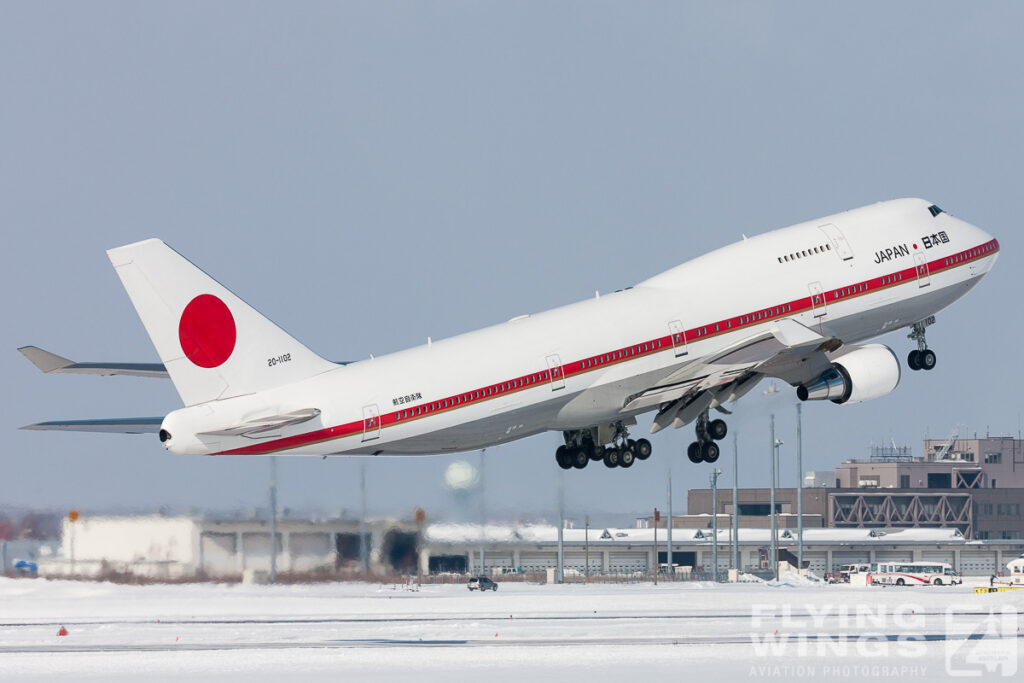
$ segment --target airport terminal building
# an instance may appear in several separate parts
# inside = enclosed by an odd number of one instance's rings
[[[60,555],[40,563],[41,575],[101,576],[110,572],[162,579],[238,579],[248,571],[266,572],[270,566],[270,536],[267,521],[182,517],[84,517],[75,522],[66,521]],[[499,525],[429,524],[418,530],[416,523],[374,519],[365,525],[367,567],[370,575],[453,574],[515,572],[544,574],[558,565],[558,528],[550,525]],[[804,530],[804,557],[811,571],[821,575],[841,565],[854,562],[915,561],[947,562],[966,575],[990,575],[1005,568],[1006,563],[1024,554],[1024,540],[970,541],[956,529],[855,529],[819,528]],[[562,549],[566,573],[643,578],[657,565],[665,572],[670,561],[667,529],[643,528],[563,529]],[[277,572],[324,579],[358,576],[362,569],[360,525],[356,520],[282,520],[277,523]],[[710,529],[675,529],[670,540],[676,576],[711,572],[715,542]],[[767,568],[768,529],[742,528],[738,532],[739,570],[750,571]],[[731,530],[723,524],[718,533],[718,565],[722,574],[731,567]],[[779,529],[779,546],[796,554],[798,537],[793,529]]]

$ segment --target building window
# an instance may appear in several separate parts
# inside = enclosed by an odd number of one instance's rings
[[[900,475],[899,482],[900,480],[899,488],[904,489],[910,488],[910,475]]]
[[[739,514],[742,516],[769,516],[770,514],[771,507],[770,503],[746,503],[748,504],[739,503]],[[781,503],[776,502],[776,512],[781,512]]]
[[[984,457],[984,462],[987,464],[1001,464],[1001,457],[1002,453],[998,452],[993,452],[991,453],[986,453]]]

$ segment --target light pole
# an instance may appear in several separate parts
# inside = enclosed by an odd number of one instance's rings
[[[718,528],[717,519],[718,515],[717,510],[717,484],[718,476],[723,472],[717,468],[710,474],[712,493],[713,538],[712,560],[713,562],[713,581],[717,583],[719,579],[718,574]]]
[[[480,575],[486,574],[485,555],[486,534],[485,481],[484,477],[485,467],[485,462],[484,455],[486,449],[481,449],[480,454],[479,479],[480,509]]]
[[[364,458],[360,463],[360,489],[361,501],[359,527],[359,548],[361,569],[364,575],[364,581],[369,570],[369,551],[367,533],[367,504],[366,481],[366,462]]]
[[[738,458],[737,435],[735,431],[733,433],[733,472],[732,505],[733,505],[731,542],[732,550],[731,565],[738,573],[740,569],[739,563],[738,542]]]
[[[584,573],[585,583],[589,583],[589,530],[590,520],[589,515],[586,515],[584,520],[585,526],[585,571]]]
[[[802,429],[801,425],[802,421],[802,407],[801,403],[796,403],[797,415],[797,467],[798,481],[797,496],[798,532],[798,571],[803,571],[803,525],[802,504],[804,481],[802,466]]]
[[[778,581],[778,542],[777,519],[775,496],[775,492],[777,481],[776,473],[779,456],[779,447],[783,445],[783,441],[774,437],[775,432],[774,427],[774,413],[771,420],[772,454],[771,501],[771,540],[772,570],[775,581]]]
[[[564,582],[564,550],[563,539],[564,517],[564,471],[559,471],[558,496],[558,501],[559,519],[557,533],[557,559],[556,582],[560,584]]]
[[[276,527],[277,509],[277,456],[270,456],[270,489],[269,493],[270,501],[270,569],[269,580],[271,584],[276,583],[276,573],[277,565],[276,561],[277,549]]]
[[[670,578],[674,578],[672,539],[673,521],[672,494],[671,471],[671,466],[669,466],[668,475],[667,526],[667,566]]]

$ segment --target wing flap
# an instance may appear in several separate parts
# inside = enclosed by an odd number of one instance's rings
[[[47,430],[104,433],[135,434],[143,434],[158,433],[164,417],[138,417],[136,418],[120,418],[77,420],[68,420],[50,421],[27,425],[20,428],[26,430]]]

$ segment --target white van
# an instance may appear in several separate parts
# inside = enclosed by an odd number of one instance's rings
[[[994,577],[991,585],[998,586],[1024,586],[1024,554],[1019,557],[1007,563],[1007,576]]]

